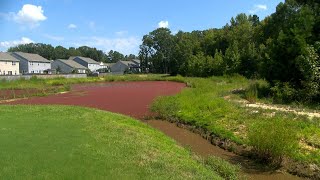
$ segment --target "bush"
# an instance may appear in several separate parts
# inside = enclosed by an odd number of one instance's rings
[[[297,99],[297,95],[298,93],[296,89],[292,87],[289,83],[283,83],[277,82],[271,89],[271,93],[273,97],[273,100],[277,103],[288,103],[293,101]]]
[[[219,175],[225,179],[230,180],[234,180],[239,179],[240,166],[233,165],[222,159],[217,157],[211,156],[210,156],[204,160],[205,165],[209,166],[213,171],[218,173]]]
[[[276,165],[280,165],[284,157],[290,155],[298,145],[297,134],[294,128],[290,124],[287,120],[276,118],[274,119],[265,119],[255,123],[249,128],[248,135],[249,143],[253,148],[254,152],[262,162],[269,163]]]
[[[245,99],[252,103],[256,102],[256,101],[258,97],[258,90],[259,84],[256,82],[251,82],[249,85],[249,86],[246,90],[244,95]]]

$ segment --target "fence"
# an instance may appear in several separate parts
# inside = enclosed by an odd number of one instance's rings
[[[86,78],[87,76],[87,74],[55,74],[53,75],[26,75],[10,76],[0,76],[0,80],[4,80],[3,79],[10,81],[22,79],[29,79],[34,76],[35,76],[40,79],[50,79],[62,77],[65,78]]]

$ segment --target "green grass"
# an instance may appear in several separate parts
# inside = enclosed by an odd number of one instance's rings
[[[5,179],[222,179],[217,171],[207,164],[199,160],[187,150],[177,145],[174,141],[163,134],[138,121],[125,116],[87,108],[64,106],[20,106],[0,106],[0,178]],[[227,166],[219,169],[223,172],[229,174],[235,174],[235,168]]]
[[[306,162],[311,162],[320,165],[320,118],[309,119],[303,116],[299,116],[291,113],[275,112],[275,113],[270,110],[265,110],[249,108],[244,107],[232,100],[240,100],[242,96],[239,94],[233,94],[232,91],[236,89],[247,89],[252,84],[250,80],[240,76],[225,76],[223,77],[201,78],[185,78],[185,82],[191,83],[191,88],[184,89],[180,94],[174,96],[158,98],[152,105],[152,110],[158,113],[161,118],[171,121],[177,121],[192,125],[206,130],[222,139],[227,139],[240,144],[249,144],[248,133],[251,127],[251,132],[255,132],[257,136],[260,135],[253,124],[261,122],[259,128],[270,128],[270,126],[262,127],[260,126],[270,125],[264,121],[275,121],[278,119],[282,121],[286,124],[286,129],[293,129],[298,136],[294,141],[298,146],[286,153],[288,149],[284,149],[281,156],[286,155],[295,160]],[[283,128],[274,124],[273,128],[278,132]],[[275,147],[269,144],[269,149],[275,149]],[[256,98],[255,92],[251,97]],[[291,137],[287,142],[292,142]],[[287,139],[282,139],[285,143]],[[265,138],[261,136],[259,138]]]

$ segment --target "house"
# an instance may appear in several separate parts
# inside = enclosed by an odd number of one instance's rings
[[[52,62],[52,69],[54,69],[58,72],[56,73],[61,73],[70,74],[70,73],[83,74],[87,72],[85,71],[89,69],[76,62],[72,60],[65,60],[59,59]]]
[[[72,57],[68,58],[82,65],[83,66],[88,68],[91,72],[95,72],[96,70],[100,69],[100,63],[90,58],[86,57],[76,56],[77,57]]]
[[[141,72],[140,65],[140,60],[134,60],[136,61],[131,60],[129,61],[119,61],[112,66],[111,68],[111,72],[116,73],[122,73],[120,74],[128,72],[133,73],[137,73]]]
[[[19,60],[11,55],[10,53],[0,52],[0,75],[19,75]]]
[[[19,65],[20,71],[20,73],[25,74],[51,74],[51,62],[45,58],[37,54],[26,53],[20,52],[13,52],[11,55],[18,59],[20,61]]]
[[[107,73],[111,72],[111,66],[115,64],[116,63],[107,63],[101,62],[100,65],[100,69],[98,71],[104,72]]]

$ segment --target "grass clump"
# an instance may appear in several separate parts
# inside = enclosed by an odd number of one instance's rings
[[[284,157],[292,155],[298,146],[298,141],[297,130],[293,128],[289,124],[286,120],[280,119],[264,119],[256,122],[251,125],[248,132],[248,136],[249,144],[253,147],[254,151],[258,157],[258,159],[267,163],[271,163],[276,165],[280,165]]]
[[[216,172],[222,177],[227,180],[235,180],[239,179],[240,175],[240,166],[238,165],[233,165],[220,158],[212,156],[210,156],[204,159],[204,164],[205,164],[209,167],[215,172]]]

